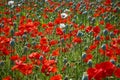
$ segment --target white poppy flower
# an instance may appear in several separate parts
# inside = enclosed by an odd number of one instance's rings
[[[64,23],[60,23],[60,28],[65,28],[65,24]]]
[[[8,1],[8,5],[13,5],[14,3],[14,1],[10,0],[12,1]]]
[[[68,14],[65,13],[61,13],[61,17],[63,18],[67,18]]]

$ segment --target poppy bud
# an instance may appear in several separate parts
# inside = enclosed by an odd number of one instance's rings
[[[92,19],[91,16],[88,16],[88,20],[90,21]]]
[[[43,56],[40,56],[39,59],[40,60],[42,61],[43,60]]]
[[[85,59],[86,58],[86,54],[85,51],[82,55],[82,59]]]
[[[104,44],[100,47],[104,50],[106,50],[106,45]]]
[[[91,18],[93,19],[90,21],[95,22],[95,18]]]
[[[104,18],[105,22],[108,22],[108,17],[106,17]]]
[[[15,40],[13,38],[10,42],[10,46],[13,47],[15,46]]]
[[[80,31],[78,31],[77,34],[78,37],[82,37],[84,34]]]
[[[25,46],[24,47],[23,53],[27,52],[28,48],[29,47]]]
[[[87,72],[84,72],[82,78],[82,80],[88,80],[88,76]]]
[[[67,62],[67,58],[64,58],[63,63],[66,64]]]
[[[113,64],[115,64],[115,60],[113,59],[112,59],[109,61]]]
[[[104,29],[106,30],[103,30],[103,33],[106,37],[108,34],[108,30]]]
[[[62,2],[62,0],[57,0],[60,2]]]
[[[75,19],[72,19],[72,22],[75,23]]]
[[[72,18],[76,19],[78,17],[76,15]]]
[[[82,13],[83,15],[87,14],[87,11],[85,11]]]
[[[119,68],[120,68],[120,64],[119,62],[116,66]]]
[[[65,76],[64,80],[68,80],[68,76]]]
[[[96,37],[96,40],[100,41],[98,40],[100,40],[100,36],[98,34]]]
[[[11,29],[10,32],[11,36],[15,35],[14,34],[14,29]]]
[[[4,64],[4,62],[2,61],[0,61],[0,66],[3,66]]]
[[[92,67],[92,60],[90,58],[90,61],[89,59],[87,63],[89,67]]]
[[[113,38],[115,36],[113,32],[110,32],[110,37]]]
[[[21,14],[17,13],[16,16],[19,17],[20,15]]]
[[[63,33],[67,32],[65,31],[67,30],[63,29]]]
[[[22,37],[24,40],[28,37],[27,36],[26,34],[23,34]]]
[[[4,24],[2,22],[0,25],[0,28],[3,28],[4,26]]]
[[[36,44],[36,42],[34,41],[32,41],[32,45],[35,46]]]
[[[63,43],[64,42],[64,38],[61,38],[60,41],[61,42]]]
[[[14,26],[14,30],[17,26],[16,22],[15,21],[13,24]]]
[[[88,46],[85,46],[84,50],[86,51],[88,48]]]
[[[92,35],[94,33],[91,31],[90,30],[89,35]]]
[[[79,25],[82,25],[82,22],[80,22]]]
[[[76,7],[77,6],[73,5],[72,8],[75,9]]]
[[[11,5],[11,9],[15,8],[15,5]]]

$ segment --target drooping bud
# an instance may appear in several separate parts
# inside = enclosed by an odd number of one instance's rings
[[[66,64],[67,62],[67,58],[64,58],[63,63]]]

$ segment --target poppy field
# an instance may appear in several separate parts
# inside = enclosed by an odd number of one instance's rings
[[[120,80],[120,0],[0,0],[0,80]]]

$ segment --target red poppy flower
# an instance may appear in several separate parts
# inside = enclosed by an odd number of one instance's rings
[[[51,40],[49,44],[51,45],[49,46],[53,46],[57,44],[59,42],[56,40]]]
[[[3,80],[12,80],[11,76],[8,76],[2,79]]]
[[[114,73],[114,75],[118,78],[120,78],[120,68],[117,68]]]
[[[45,37],[44,37],[40,39],[40,45],[48,45],[48,39]]]
[[[24,75],[28,75],[32,73],[33,67],[33,65],[32,64],[20,63],[18,64],[17,64],[11,68],[13,69],[11,70],[17,70],[24,74]]]
[[[13,61],[20,59],[19,58],[19,56],[18,55],[14,55],[13,57],[12,55],[10,59]]]
[[[63,33],[63,32],[62,28],[58,28],[60,27],[56,28],[56,34],[58,35],[62,35]]]
[[[91,28],[93,27],[90,26],[86,27],[85,31],[88,33],[89,32],[93,29]]]
[[[99,26],[95,26],[93,29],[93,32],[96,34],[100,33],[100,27]]]
[[[72,41],[74,43],[81,43],[82,42],[81,38],[78,37],[74,37]]]
[[[106,23],[105,29],[106,27],[108,31],[110,31],[114,29],[114,26],[112,24],[108,23]]]
[[[114,72],[116,67],[115,66],[115,65],[110,62],[101,62],[103,63],[96,64],[95,67],[97,69],[102,69],[104,74],[103,73],[103,78],[108,76],[112,76],[113,72]]]
[[[52,51],[52,56],[59,56],[60,55],[59,52],[59,48],[56,49]]]
[[[62,76],[58,74],[56,75],[51,77],[50,80],[62,80]]]
[[[110,5],[111,4],[111,0],[105,0],[104,4],[106,5]]]
[[[90,54],[87,54],[84,60],[86,62],[87,62],[91,59],[93,58],[92,54],[88,53]]]

